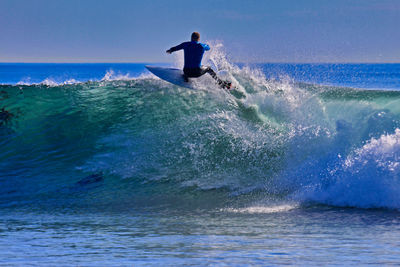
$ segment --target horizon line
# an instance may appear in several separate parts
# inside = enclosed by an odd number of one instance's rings
[[[0,64],[174,64],[171,62],[1,62],[0,60]],[[400,64],[400,62],[253,62],[249,63],[241,62],[231,62],[234,64]]]

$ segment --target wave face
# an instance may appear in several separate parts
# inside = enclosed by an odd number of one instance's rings
[[[0,85],[0,91],[3,108],[0,129],[0,204],[4,206],[19,206],[28,203],[53,203],[91,205],[102,205],[135,203],[139,205],[181,202],[186,198],[206,207],[224,205],[234,198],[245,201],[281,200],[303,204],[310,203],[367,208],[400,208],[400,92],[394,91],[363,90],[313,85],[282,80],[276,81],[267,80],[261,71],[244,67],[238,68],[219,58],[218,66],[227,70],[237,81],[238,89],[231,93],[209,86],[200,90],[188,90],[174,86],[151,76],[113,78],[109,75],[102,80],[68,84]]]

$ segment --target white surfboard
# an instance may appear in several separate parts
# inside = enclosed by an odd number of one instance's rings
[[[212,79],[209,75],[204,75],[200,77],[196,78],[189,78],[189,82],[185,82],[183,76],[184,75],[183,70],[174,68],[159,67],[151,66],[145,66],[149,71],[155,75],[163,80],[164,80],[173,84],[191,89],[198,89],[205,85],[209,84],[211,82],[210,81],[215,84]]]

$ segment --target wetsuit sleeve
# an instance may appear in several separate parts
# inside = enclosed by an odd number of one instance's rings
[[[205,44],[202,44],[203,47],[205,51],[211,50],[210,49],[209,45]]]
[[[183,49],[185,45],[185,43],[181,43],[180,45],[170,48],[170,51],[173,52]]]

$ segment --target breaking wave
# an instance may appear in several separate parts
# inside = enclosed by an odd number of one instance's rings
[[[148,74],[133,77],[109,71],[100,81],[79,82],[71,79],[60,83],[48,80],[35,84],[0,85],[0,97],[3,109],[0,118],[0,203],[5,206],[39,202],[76,203],[87,205],[118,203],[122,205],[129,203],[176,203],[176,198],[191,199],[193,205],[218,206],[229,206],[233,199],[237,200],[232,212],[275,212],[310,203],[363,208],[400,208],[400,186],[399,182],[400,158],[400,93],[395,91],[363,90],[296,83],[287,78],[276,80],[266,79],[261,70],[236,66],[228,62],[220,49],[215,49],[206,60],[227,77],[235,81],[236,90],[228,92],[211,85],[201,90],[187,90],[167,83]],[[284,202],[263,208],[258,201]]]

